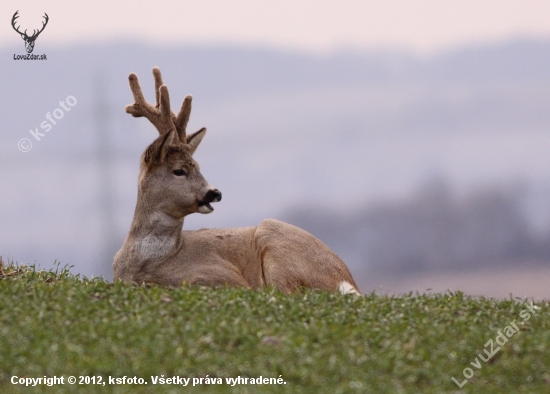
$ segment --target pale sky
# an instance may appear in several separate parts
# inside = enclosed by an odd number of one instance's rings
[[[19,24],[30,31],[41,26],[43,12],[47,12],[51,20],[38,40],[58,44],[105,41],[115,39],[131,39],[153,43],[172,44],[229,44],[271,47],[293,51],[328,52],[342,48],[361,49],[402,48],[425,54],[471,44],[496,42],[516,37],[533,37],[550,38],[550,1],[538,0],[462,0],[458,1],[436,0],[332,0],[212,0],[178,1],[156,0],[111,1],[39,0],[22,1],[2,0],[0,10],[3,22],[0,31],[0,46],[21,44],[21,39],[11,27],[11,19],[16,10],[20,12]]]

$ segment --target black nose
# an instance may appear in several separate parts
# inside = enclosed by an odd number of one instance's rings
[[[205,201],[210,202],[217,202],[221,201],[222,197],[222,193],[217,189],[213,189],[215,190],[209,190],[204,198]]]

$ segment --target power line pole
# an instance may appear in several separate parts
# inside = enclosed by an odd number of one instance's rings
[[[100,228],[99,248],[98,253],[100,274],[110,281],[113,277],[112,264],[114,255],[120,247],[115,217],[115,190],[113,168],[113,149],[110,107],[108,102],[107,79],[104,74],[98,73],[95,78],[94,85],[94,108],[93,112],[96,144],[95,154],[98,184],[98,209]]]

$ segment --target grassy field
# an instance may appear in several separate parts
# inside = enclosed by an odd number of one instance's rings
[[[517,299],[497,300],[467,297],[461,293],[391,297],[375,295],[344,296],[309,290],[290,296],[270,290],[140,287],[72,276],[66,269],[56,272],[0,265],[0,393],[124,392],[347,393],[432,393],[455,392],[490,393],[550,393],[550,324],[548,302],[533,303]],[[63,385],[27,387],[11,380],[63,376]],[[281,378],[278,384],[227,384],[226,378],[245,378]],[[141,377],[146,384],[115,385],[111,379]],[[180,377],[180,384],[153,384],[154,377]],[[81,376],[96,384],[78,384]],[[77,384],[67,383],[70,376],[76,377]],[[191,379],[183,386],[183,378]],[[453,376],[462,388],[452,381]]]

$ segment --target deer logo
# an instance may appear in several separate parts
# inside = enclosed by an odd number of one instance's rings
[[[123,246],[115,256],[113,265],[115,278],[126,282],[151,283],[170,286],[191,285],[214,286],[242,286],[248,288],[261,288],[271,285],[287,294],[303,287],[321,289],[335,292],[359,294],[359,290],[344,262],[322,242],[304,230],[278,220],[266,219],[256,226],[227,229],[205,229],[194,231],[182,231],[184,216],[195,213],[209,214],[215,209],[210,204],[222,200],[222,193],[205,180],[193,155],[206,133],[206,127],[187,135],[186,130],[191,110],[191,96],[185,97],[178,115],[171,111],[167,86],[163,82],[159,68],[154,68],[156,106],[145,101],[137,76],[133,72],[128,78],[135,102],[126,107],[126,112],[136,117],[146,117],[156,128],[160,136],[143,152],[138,183],[138,196],[133,222]]]
[[[33,30],[33,34],[30,36],[27,35],[27,29],[22,33],[16,25],[16,19],[19,18],[18,11],[13,15],[11,23],[13,28],[17,33],[21,35],[21,36],[25,42],[25,47],[28,54],[32,53],[34,48],[35,42],[39,35],[44,29],[47,24],[49,19],[48,15],[45,12],[44,15],[46,16],[42,17],[46,20],[43,23],[42,28],[38,30]]]

